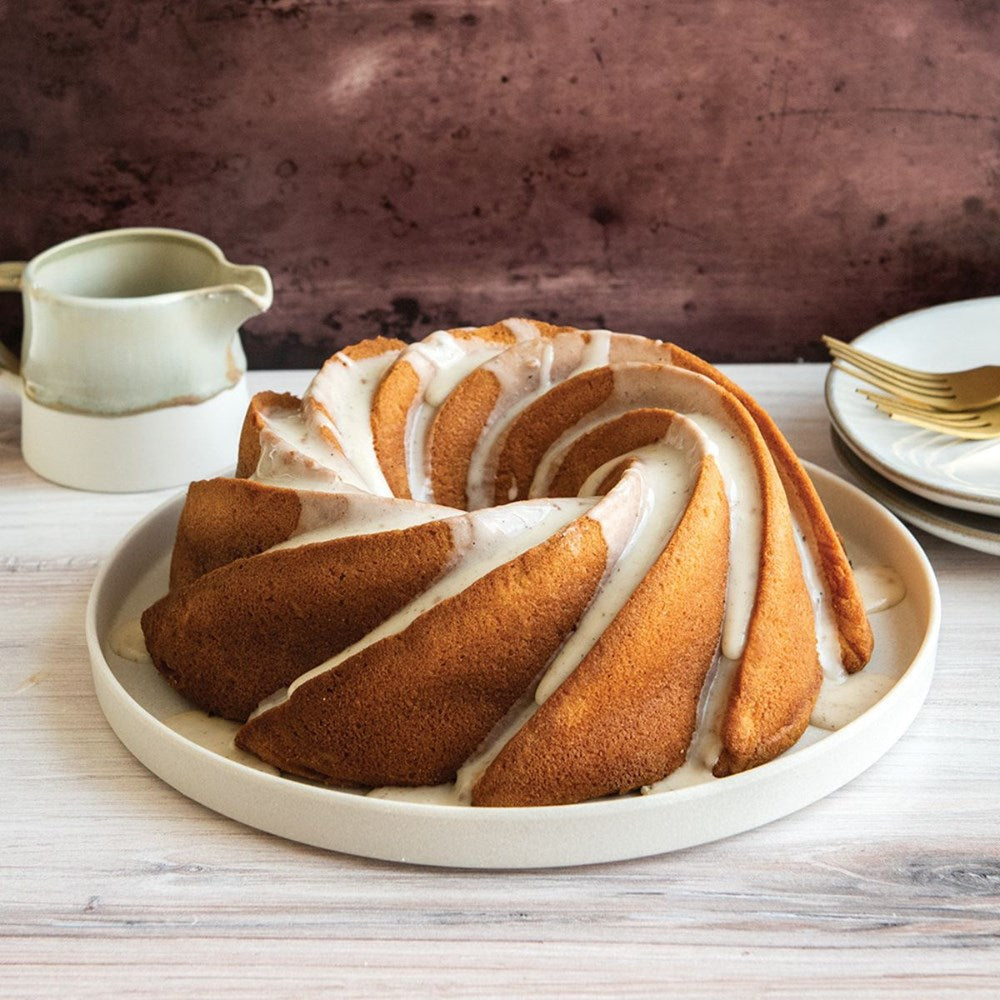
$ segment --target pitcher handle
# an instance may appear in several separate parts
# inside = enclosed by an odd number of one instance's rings
[[[8,261],[6,262],[0,262],[0,291],[20,291],[22,274],[28,262],[16,261]]]
[[[19,261],[0,262],[0,291],[20,291],[22,275],[27,263]],[[6,346],[0,343],[0,383],[9,382],[14,387],[19,388],[19,360]]]

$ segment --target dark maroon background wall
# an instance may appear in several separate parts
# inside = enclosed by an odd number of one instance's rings
[[[338,345],[380,332],[417,338],[440,326],[484,323],[513,313],[668,337],[718,360],[821,358],[820,333],[850,337],[891,315],[931,303],[1000,292],[1000,4],[981,0],[772,0],[666,0],[644,3],[437,0],[425,2],[290,0],[31,0],[0,0],[0,259],[24,258],[65,237],[103,228],[148,224],[184,227],[210,236],[236,261],[264,263],[275,277],[276,305],[245,332],[255,365],[311,366]],[[6,334],[18,323],[6,301]]]

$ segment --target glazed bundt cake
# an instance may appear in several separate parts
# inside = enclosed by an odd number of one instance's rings
[[[329,358],[303,396],[259,393],[246,413],[236,476],[192,483],[180,518],[166,595],[143,614],[143,632],[155,666],[176,689],[203,710],[241,723],[236,744],[285,772],[342,787],[428,786],[456,782],[460,799],[481,806],[557,805],[643,788],[682,767],[697,728],[718,778],[769,761],[796,742],[807,726],[825,672],[859,671],[871,655],[872,635],[844,551],[805,471],[765,411],[721,373],[676,345],[604,331],[584,331],[518,319],[483,328],[441,331],[414,345],[379,337],[350,347]]]

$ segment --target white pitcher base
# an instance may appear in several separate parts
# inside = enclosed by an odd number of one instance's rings
[[[22,451],[26,462],[38,475],[57,484],[94,492],[139,492],[173,487],[221,473],[235,465],[240,431],[248,403],[248,393],[244,377],[236,385],[199,404],[170,406],[123,416],[98,416],[52,409],[22,397]]]

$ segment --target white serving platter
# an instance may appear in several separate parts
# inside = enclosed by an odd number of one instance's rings
[[[831,793],[877,761],[906,730],[922,705],[931,681],[940,621],[940,602],[934,574],[917,542],[895,517],[861,491],[820,468],[808,467],[855,565],[890,566],[904,582],[907,594],[899,604],[872,617],[877,652],[866,670],[886,676],[889,687],[871,707],[833,733],[811,727],[798,744],[775,761],[743,773],[679,789],[564,806],[503,809],[444,805],[371,797],[270,774],[231,759],[170,728],[162,721],[190,708],[151,667],[122,659],[110,650],[109,635],[119,623],[132,619],[166,590],[166,567],[183,498],[171,499],[138,524],[121,542],[99,572],[88,603],[86,627],[96,692],[106,719],[126,747],[150,770],[184,795],[232,819],[295,841],[365,857],[439,866],[516,869],[590,864],[657,854],[721,839],[779,819]]]

